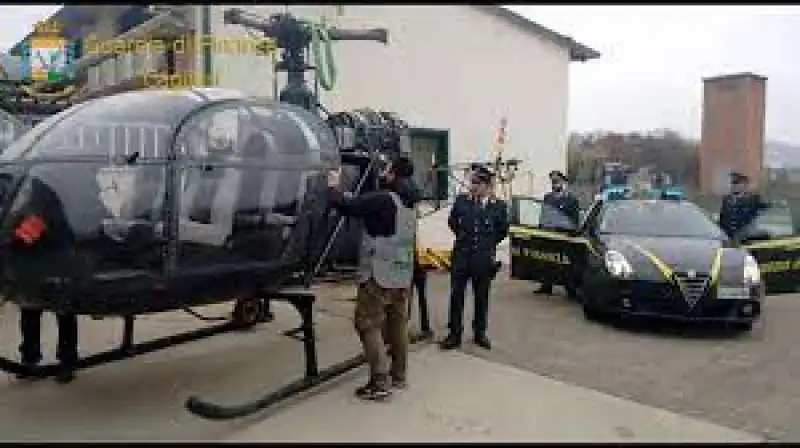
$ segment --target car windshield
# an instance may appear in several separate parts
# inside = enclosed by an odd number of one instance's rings
[[[756,218],[752,221],[746,230],[750,232],[766,232],[773,237],[786,237],[794,235],[794,222],[791,211],[785,204],[777,204],[760,212]]]
[[[663,201],[623,201],[609,204],[601,216],[600,223],[598,230],[602,234],[616,234],[638,236],[682,237],[689,238],[722,239],[726,238],[720,228],[715,224],[697,207],[691,203]]]

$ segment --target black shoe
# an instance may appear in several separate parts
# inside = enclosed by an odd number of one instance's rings
[[[539,294],[552,295],[553,290],[552,289],[552,285],[541,285],[535,292]]]
[[[422,330],[419,335],[419,340],[424,341],[428,341],[433,339],[434,338],[434,334],[432,330],[426,329],[428,330]]]
[[[461,346],[461,341],[460,337],[450,334],[440,343],[440,348],[443,350],[451,350],[457,348]]]
[[[58,370],[55,376],[55,381],[60,384],[66,384],[72,382],[75,378],[75,369],[71,367],[65,366],[59,366]]]
[[[479,336],[474,337],[474,343],[478,346],[486,350],[491,350],[491,342],[487,336],[483,335]]]
[[[383,401],[387,399],[391,396],[391,389],[386,384],[386,382],[378,382],[372,379],[365,385],[356,389],[355,394],[357,397],[363,400],[378,401]]]
[[[29,380],[31,381],[43,378],[42,377],[42,367],[37,364],[30,363],[26,364],[21,365],[22,370],[16,374],[16,378],[20,380]]]

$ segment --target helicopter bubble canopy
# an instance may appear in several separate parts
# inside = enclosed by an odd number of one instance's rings
[[[221,297],[215,288],[257,278],[267,282],[280,280],[303,259],[313,226],[301,221],[311,207],[320,207],[319,195],[326,183],[325,173],[341,164],[334,134],[324,120],[297,106],[252,98],[225,89],[195,89],[183,91],[136,91],[100,98],[77,105],[41,123],[0,154],[0,172],[14,173],[12,193],[2,199],[0,230],[6,287],[20,291],[16,299],[49,309],[100,315],[151,312],[176,308],[181,297]],[[170,294],[152,295],[155,284]],[[151,299],[131,301],[139,293]]]

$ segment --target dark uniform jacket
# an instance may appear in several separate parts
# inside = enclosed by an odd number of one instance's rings
[[[577,198],[567,191],[561,192],[551,192],[545,194],[543,201],[544,206],[540,218],[540,225],[545,228],[569,229],[573,229],[577,227],[580,217],[580,206]]]
[[[759,212],[769,207],[768,203],[764,202],[759,194],[751,193],[745,193],[743,194],[728,194],[723,199],[719,219],[719,226],[732,238],[737,237],[739,233],[755,220]]]
[[[491,199],[482,204],[472,200],[470,195],[462,194],[457,197],[452,207],[448,220],[448,226],[455,235],[455,239],[452,256],[452,271],[472,274],[478,276],[490,276],[494,274],[496,249],[497,245],[507,236],[509,224],[506,202],[499,200]]]

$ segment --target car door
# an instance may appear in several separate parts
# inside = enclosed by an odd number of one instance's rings
[[[762,211],[750,225],[743,230],[741,238],[743,245],[753,256],[759,264],[762,280],[766,285],[767,294],[775,294],[795,291],[800,285],[800,223],[797,218],[797,212],[793,213],[793,208],[800,207],[800,203],[793,204],[788,201],[774,201],[767,209]]]
[[[514,197],[512,201],[512,225],[510,230],[511,250],[511,278],[541,282],[550,282],[557,285],[572,285],[585,259],[586,244],[584,238],[578,236],[577,225],[559,210],[545,203],[541,199],[530,197]]]

